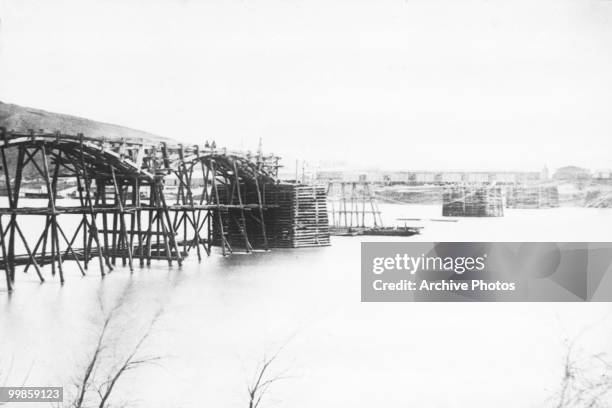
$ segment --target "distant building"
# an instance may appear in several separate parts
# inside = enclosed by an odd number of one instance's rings
[[[343,172],[341,171],[337,171],[334,170],[330,171],[318,171],[317,176],[317,180],[322,181],[342,181],[343,179]]]
[[[164,178],[164,185],[168,187],[177,187],[181,185],[181,182],[179,178],[174,174],[169,174],[165,180]],[[203,178],[193,177],[192,176],[191,183],[191,187],[201,187],[205,184]]]
[[[549,178],[549,170],[547,166],[545,165],[542,170],[540,175],[540,179],[543,180],[548,180]]]
[[[439,185],[464,183],[471,184],[529,184],[538,183],[544,176],[543,172],[518,172],[506,171],[496,172],[474,171],[470,172],[450,171],[388,171],[384,172],[376,171],[358,171],[326,170],[317,172],[316,179],[321,182],[343,181],[344,182],[364,182],[379,183],[389,185],[422,185],[435,184]]]
[[[464,181],[468,183],[478,184],[482,184],[490,182],[489,181],[489,174],[487,173],[475,172],[468,172],[470,173],[466,173]]]
[[[427,184],[434,183],[435,181],[435,173],[431,172],[415,172],[417,173],[413,173],[413,179],[416,184]]]
[[[440,181],[443,183],[459,183],[463,181],[464,177],[463,173],[459,172],[444,172],[440,174]]]
[[[556,181],[573,182],[588,181],[591,177],[590,172],[586,169],[574,166],[567,166],[558,169],[553,175],[553,179],[558,180]]]
[[[388,172],[383,175],[384,179],[387,184],[408,184],[410,181],[410,174],[409,172],[401,171],[397,171],[393,172]]]
[[[610,169],[602,169],[594,172],[593,177],[594,179],[602,181],[608,181],[612,180],[612,170]]]
[[[517,182],[517,175],[516,173],[506,172],[499,172],[497,173],[493,173],[492,175],[494,179],[492,180],[497,183],[507,184],[511,184]]]

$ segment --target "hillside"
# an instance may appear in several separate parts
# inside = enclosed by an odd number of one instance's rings
[[[90,137],[105,137],[109,139],[145,139],[155,141],[166,141],[173,142],[169,139],[145,132],[125,127],[64,114],[59,114],[12,104],[0,103],[0,127],[4,127],[8,130],[25,131],[32,129],[37,131],[41,129],[50,132],[58,131],[69,134],[76,134],[81,133]],[[29,179],[35,179],[39,176],[34,166],[30,163],[23,171],[25,182]],[[12,178],[14,174],[16,155],[7,153],[8,168]],[[0,185],[5,185],[4,175],[0,172]]]
[[[165,138],[145,132],[117,125],[106,123],[69,115],[49,112],[42,110],[25,107],[17,105],[0,102],[0,127],[4,127],[9,130],[26,131],[29,129],[51,131],[61,131],[62,133],[73,134],[82,133],[87,136],[92,137],[100,137],[104,136],[108,139],[119,139],[123,138],[132,139],[145,139],[161,141],[170,140]]]

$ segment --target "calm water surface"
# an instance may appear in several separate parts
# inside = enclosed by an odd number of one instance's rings
[[[125,293],[120,319],[112,332],[112,354],[121,355],[159,307],[164,310],[142,352],[165,357],[159,364],[132,371],[121,383],[116,395],[118,401],[129,401],[144,407],[246,407],[246,385],[261,358],[284,346],[273,369],[288,372],[290,377],[270,389],[266,406],[289,407],[490,407],[540,407],[559,383],[565,341],[589,328],[581,344],[596,351],[609,339],[598,327],[612,309],[609,304],[522,303],[518,304],[424,304],[414,303],[372,304],[360,303],[360,238],[337,237],[329,248],[283,250],[222,258],[218,253],[198,263],[193,255],[179,270],[159,261],[149,268],[137,268],[133,274],[120,267],[102,281],[94,264],[85,278],[69,264],[67,282],[62,288],[55,278],[40,286],[32,273],[19,275],[15,292],[10,296],[0,287],[0,367],[10,368],[10,382],[20,382],[30,370],[29,385],[68,385],[81,371],[100,323],[100,298],[108,304]],[[425,226],[422,235],[401,240],[448,241],[612,241],[612,210],[565,208],[545,210],[508,210],[502,219],[460,219],[456,222],[418,221],[409,224]],[[382,208],[389,224],[399,217],[440,218],[440,206],[386,206]]]

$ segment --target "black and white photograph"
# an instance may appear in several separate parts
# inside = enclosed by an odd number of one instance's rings
[[[99,408],[383,408],[612,408],[612,0],[0,0],[0,407]]]

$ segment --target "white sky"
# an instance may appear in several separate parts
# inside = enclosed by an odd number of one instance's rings
[[[221,145],[256,149],[258,137],[263,137],[265,148],[286,157],[289,167],[295,157],[311,160],[336,160],[388,169],[515,169],[538,170],[546,163],[552,168],[571,163],[595,169],[612,167],[612,0],[406,0],[334,1],[326,0],[240,1],[100,1],[0,0],[0,100],[115,123],[194,143],[213,138]]]

